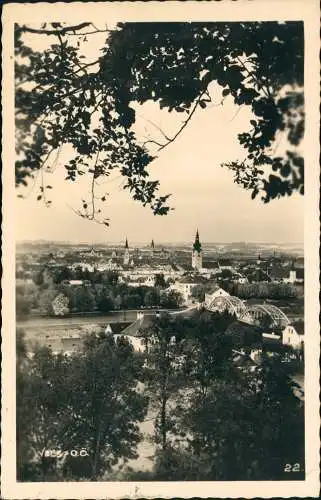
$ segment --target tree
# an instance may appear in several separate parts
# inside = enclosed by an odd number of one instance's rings
[[[185,331],[184,354],[184,372],[190,383],[194,388],[198,398],[204,405],[206,400],[208,391],[215,379],[225,376],[231,365],[232,346],[230,340],[224,333],[231,319],[223,314],[216,314],[205,312],[199,312],[186,321]]]
[[[114,303],[112,299],[109,295],[102,295],[97,302],[97,306],[99,311],[104,312],[108,312],[114,309]]]
[[[180,292],[179,292],[175,290],[170,290],[170,291],[162,293],[160,297],[160,303],[161,307],[162,307],[170,309],[176,309],[180,307],[181,306],[183,302],[183,298]]]
[[[64,316],[68,314],[69,312],[69,300],[67,296],[61,293],[55,297],[55,298],[52,303],[52,307],[53,313],[56,316]]]
[[[119,274],[115,271],[107,271],[102,274],[102,283],[105,285],[117,285],[119,278]]]
[[[182,385],[180,366],[178,361],[179,349],[179,345],[176,341],[176,337],[180,330],[179,322],[172,318],[167,314],[162,314],[159,319],[155,321],[149,330],[145,332],[148,355],[148,368],[146,376],[146,381],[147,389],[151,395],[152,403],[156,410],[157,414],[155,424],[155,443],[160,446],[163,451],[167,448],[170,434],[173,430],[174,422],[172,418],[172,414],[170,404],[175,404],[179,389]]]
[[[54,272],[52,277],[55,284],[58,284],[65,280],[70,280],[72,277],[72,273],[70,269],[68,267],[64,266],[65,267],[59,268]]]
[[[148,289],[144,297],[144,304],[146,307],[150,307],[157,306],[159,303],[160,298],[158,292],[157,294],[157,290],[153,288],[149,289]]]
[[[78,286],[70,288],[70,298],[71,306],[78,311],[83,312],[91,312],[95,309],[96,305],[95,296],[93,292],[90,287],[82,286]]]
[[[82,352],[69,357],[62,355],[53,355],[50,350],[36,347],[32,358],[26,356],[23,339],[18,336],[17,379],[17,442],[18,476],[19,480],[77,479],[85,478],[95,480],[104,472],[111,471],[118,461],[136,457],[136,449],[141,437],[137,423],[143,420],[147,406],[147,398],[137,391],[137,383],[142,379],[143,358],[135,352],[127,340],[120,337],[116,342],[112,336],[100,336],[96,333],[88,336]],[[45,450],[53,449],[70,450],[87,449],[87,456],[75,458],[67,455],[63,461],[46,456]]]
[[[211,287],[204,285],[198,285],[193,288],[191,293],[192,297],[196,298],[199,302],[204,302],[206,293],[209,289]]]
[[[206,399],[192,393],[188,404],[178,405],[176,409],[179,416],[179,426],[184,436],[183,444],[179,441],[156,453],[153,480],[286,480],[287,476],[283,464],[295,462],[304,465],[304,404],[293,395],[293,384],[284,371],[279,360],[270,360],[266,358],[260,370],[253,374],[240,374],[233,368],[222,378],[213,379]],[[304,479],[303,466],[296,479]]]
[[[55,449],[61,449],[66,421],[65,409],[67,404],[65,380],[67,367],[69,363],[68,359],[60,355],[54,357],[49,349],[36,347],[32,358],[28,355],[23,335],[17,331],[17,381],[16,390],[17,434],[17,466],[18,480],[42,480],[56,475],[55,461],[45,457],[44,450]]]
[[[163,273],[159,273],[155,275],[155,287],[166,288],[166,282]]]
[[[16,295],[16,313],[17,317],[23,317],[28,315],[31,307],[30,298],[22,294],[17,292]]]
[[[271,361],[267,358],[255,377],[247,376],[245,380],[239,377],[217,382],[205,406],[201,407],[194,404],[195,427],[191,432],[194,436],[190,444],[195,453],[206,452],[212,466],[211,479],[237,480],[251,480],[284,479],[284,463],[294,460],[300,463],[304,460],[304,423],[303,404],[294,396],[291,382],[284,372],[279,361]]]
[[[52,304],[55,298],[58,294],[56,289],[52,286],[50,286],[50,287],[42,291],[40,295],[39,296],[39,308],[41,312],[48,315],[52,315],[53,313],[53,309]]]
[[[250,191],[253,199],[260,193],[264,202],[296,192],[303,194],[304,158],[296,151],[304,132],[303,64],[303,22],[285,22],[197,23],[120,23],[113,31],[107,30],[107,40],[97,61],[87,62],[82,60],[81,46],[86,40],[88,30],[97,31],[88,21],[71,27],[61,23],[51,23],[38,29],[15,24],[17,151],[19,158],[16,163],[16,185],[24,184],[40,170],[56,165],[63,144],[72,144],[75,155],[65,166],[68,181],[74,181],[83,174],[90,178],[91,196],[75,211],[82,217],[109,225],[109,218],[100,218],[101,210],[99,203],[107,200],[108,193],[97,194],[97,181],[116,170],[125,178],[124,188],[128,189],[134,199],[151,208],[154,214],[166,215],[170,208],[167,204],[169,195],[158,195],[159,181],[149,180],[149,167],[155,156],[155,145],[160,151],[169,146],[184,130],[197,110],[213,105],[210,85],[216,83],[221,89],[221,104],[229,95],[237,106],[250,106],[253,116],[243,133],[238,134],[239,143],[244,147],[244,160],[228,160],[224,165],[234,172],[236,182]],[[142,104],[149,101],[159,102],[160,108],[183,115],[182,126],[170,137],[161,130],[162,139],[146,141],[141,145],[132,128],[136,119],[135,103]],[[39,36],[54,36],[56,43],[39,53],[26,45],[24,36],[27,32]],[[285,137],[289,144],[284,156],[270,152],[271,145],[281,136]],[[38,199],[50,205],[49,193],[52,186],[45,184],[43,175]]]
[[[143,358],[134,352],[133,348],[127,340],[121,337],[115,341],[112,336],[91,336],[86,343],[83,354],[77,359],[70,375],[69,383],[73,390],[70,403],[73,413],[77,415],[79,424],[70,425],[66,431],[66,442],[77,444],[81,441],[86,448],[91,451],[91,463],[90,478],[95,480],[102,471],[111,469],[121,458],[125,460],[136,457],[136,447],[141,437],[137,423],[143,420],[147,407],[147,397],[137,392],[137,383],[142,377]]]

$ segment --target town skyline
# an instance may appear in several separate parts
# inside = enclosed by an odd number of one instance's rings
[[[62,244],[63,245],[104,245],[108,246],[113,245],[125,246],[126,236],[123,239],[106,241],[76,240],[78,241],[64,239],[60,240],[53,240],[41,238],[27,239],[17,239],[15,243],[19,245],[31,243],[52,243],[56,245]],[[270,247],[277,246],[285,247],[294,245],[303,248],[303,241],[270,241],[250,240],[252,241],[238,240],[224,241],[203,239],[200,235],[202,245],[230,245],[237,244],[249,246],[250,245],[265,245]],[[174,241],[164,240],[158,240],[152,236],[151,239],[139,240],[132,240],[127,237],[129,248],[131,245],[150,246],[153,239],[155,247],[163,245],[182,245],[191,246],[194,240],[192,236],[189,240],[178,240]]]

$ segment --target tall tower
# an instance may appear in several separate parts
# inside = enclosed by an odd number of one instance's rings
[[[289,282],[293,284],[294,283],[296,282],[296,272],[294,260],[292,260],[292,262],[289,274]]]
[[[128,241],[126,236],[125,246],[125,250],[123,260],[123,264],[125,265],[129,265],[130,256],[129,252]]]
[[[193,245],[192,254],[192,268],[198,271],[202,268],[202,255],[201,244],[199,240],[199,235],[198,230],[197,230],[194,243]]]

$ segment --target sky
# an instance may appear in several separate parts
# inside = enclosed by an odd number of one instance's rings
[[[151,178],[160,180],[160,194],[172,193],[168,203],[174,208],[167,216],[154,216],[150,209],[131,199],[129,192],[122,189],[122,178],[111,178],[100,188],[102,192],[108,191],[107,203],[103,204],[103,214],[111,219],[109,228],[81,218],[74,211],[81,206],[81,199],[88,195],[89,179],[73,183],[64,180],[65,175],[64,162],[72,157],[74,151],[67,145],[63,146],[53,173],[45,172],[45,183],[54,186],[50,193],[52,205],[49,209],[35,199],[38,193],[37,186],[30,183],[27,188],[18,192],[28,197],[15,200],[16,240],[43,240],[97,243],[121,242],[127,237],[132,242],[183,242],[192,241],[197,227],[203,242],[231,242],[240,241],[278,243],[303,243],[303,226],[304,196],[294,195],[264,204],[259,198],[252,200],[249,192],[234,183],[232,172],[220,166],[222,162],[244,159],[244,151],[237,141],[237,134],[250,128],[249,121],[252,116],[248,106],[235,106],[231,97],[227,97],[221,106],[221,91],[214,83],[210,88],[213,104],[206,110],[198,109],[180,136],[166,148],[160,152],[149,168]],[[180,113],[169,113],[164,110],[160,111],[155,103],[147,103],[142,106],[136,106],[137,120],[135,127],[136,136],[143,142],[146,138],[163,139],[157,127],[172,135],[180,128],[182,117]],[[103,40],[100,35],[90,41],[83,50],[89,61],[98,55]],[[278,137],[273,151],[281,154],[286,145],[282,137]]]

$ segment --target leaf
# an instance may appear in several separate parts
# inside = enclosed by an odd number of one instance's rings
[[[223,98],[224,97],[230,94],[230,89],[226,88],[228,89],[223,89],[222,94]]]
[[[42,195],[38,195],[37,197],[37,201],[40,201],[42,199]]]
[[[206,102],[204,100],[200,100],[202,101],[199,101],[199,104],[202,109],[205,109],[206,107]]]

